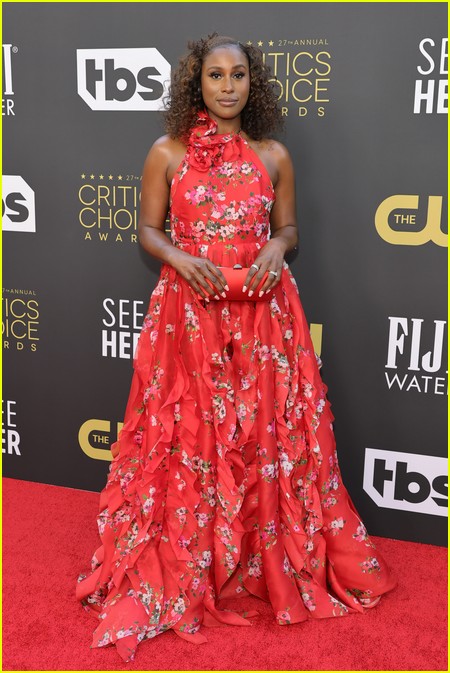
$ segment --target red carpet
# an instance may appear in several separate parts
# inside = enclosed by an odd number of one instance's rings
[[[253,597],[224,602],[220,607],[257,608],[262,614],[252,619],[253,627],[224,627],[203,629],[209,643],[197,646],[183,641],[170,631],[140,644],[134,663],[123,663],[114,648],[89,649],[97,619],[85,612],[75,599],[75,585],[78,574],[87,568],[92,554],[98,546],[96,519],[99,495],[95,493],[11,479],[3,479],[3,670],[307,670],[447,670],[447,550],[436,546],[372,537],[387,561],[395,570],[399,583],[394,591],[384,596],[379,606],[367,613],[284,626],[275,625],[269,605]]]

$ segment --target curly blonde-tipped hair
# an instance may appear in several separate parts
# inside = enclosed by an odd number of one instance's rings
[[[197,120],[197,113],[205,107],[201,90],[201,71],[204,58],[216,48],[224,46],[236,46],[245,54],[249,62],[250,76],[250,91],[249,98],[241,114],[241,127],[253,140],[259,140],[281,127],[283,122],[281,112],[278,106],[275,88],[270,80],[271,74],[269,67],[265,65],[261,51],[253,46],[244,44],[231,37],[218,35],[216,31],[206,38],[188,42],[188,52],[180,58],[177,68],[173,71],[168,95],[164,98],[166,109],[164,115],[166,132],[173,138],[186,139]]]

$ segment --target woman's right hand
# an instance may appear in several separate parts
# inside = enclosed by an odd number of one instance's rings
[[[228,288],[225,278],[221,272],[209,259],[192,255],[174,246],[165,232],[165,222],[170,203],[170,187],[176,168],[180,163],[186,151],[186,146],[181,142],[166,135],[156,140],[149,151],[144,165],[142,181],[139,222],[138,227],[139,241],[144,250],[161,261],[173,267],[203,299],[207,300],[216,294],[224,296],[224,290]]]
[[[197,257],[180,250],[175,259],[171,261],[171,264],[176,270],[200,296],[208,301],[215,295],[220,295],[225,298],[225,290],[229,289],[225,278],[221,271],[216,267],[212,261],[207,258]],[[213,286],[209,285],[208,279]]]

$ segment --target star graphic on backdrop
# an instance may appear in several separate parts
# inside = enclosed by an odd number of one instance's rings
[[[104,175],[102,174],[100,174],[99,177],[100,180],[103,180],[104,179]]]
[[[262,41],[258,41],[258,43],[257,43],[259,47],[263,46],[263,42]]]
[[[84,179],[86,178],[86,174],[82,173],[84,174],[81,174],[81,178]]]
[[[118,176],[118,180],[122,180],[122,177],[124,176],[120,175]]]
[[[248,42],[247,40],[247,45],[252,46],[252,42],[249,40]]]
[[[113,179],[113,175],[109,175],[108,177],[110,181],[111,180]]]
[[[270,45],[268,46],[273,46],[274,44],[274,43],[271,39],[268,44]]]
[[[92,173],[90,176],[90,179],[94,179],[95,177],[94,173],[93,175]]]

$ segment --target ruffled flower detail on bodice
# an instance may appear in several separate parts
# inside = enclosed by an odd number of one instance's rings
[[[225,162],[231,162],[236,160],[240,155],[243,140],[239,133],[217,134],[217,122],[210,117],[205,111],[199,111],[197,118],[197,125],[192,128],[188,141],[187,158],[188,163],[194,168],[200,171],[206,172],[212,166],[219,165]]]

